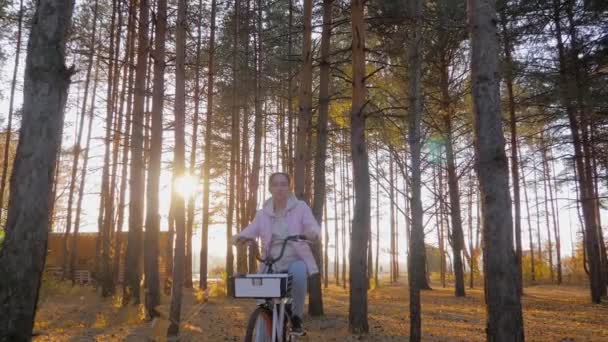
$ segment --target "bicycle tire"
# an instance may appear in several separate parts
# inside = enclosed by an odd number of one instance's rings
[[[250,316],[247,326],[245,339],[243,340],[246,342],[274,342],[276,341],[271,341],[272,337],[272,311],[265,307],[257,307]],[[256,333],[256,327],[258,327],[259,319],[263,319],[264,331],[262,335],[256,336],[259,333]],[[288,319],[286,315],[282,333],[283,337],[283,341],[287,341],[287,321]]]

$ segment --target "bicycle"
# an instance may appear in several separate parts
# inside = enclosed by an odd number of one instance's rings
[[[281,250],[278,257],[274,258],[268,252],[265,259],[259,258],[259,252],[254,257],[266,266],[266,272],[262,273],[241,275],[233,277],[235,298],[254,298],[260,300],[256,308],[249,317],[246,331],[245,342],[293,342],[298,337],[288,333],[287,325],[291,320],[291,313],[290,306],[292,301],[291,292],[292,277],[287,273],[274,273],[273,265],[282,258],[288,242],[309,242],[304,235],[294,235],[278,241],[282,243]],[[259,251],[256,241],[250,240],[256,246],[255,250]]]

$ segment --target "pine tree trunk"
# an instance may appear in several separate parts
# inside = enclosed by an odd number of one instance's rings
[[[165,62],[165,46],[167,19],[167,0],[157,0],[155,34],[153,57],[154,65],[153,98],[151,117],[150,157],[146,191],[146,211],[144,245],[144,264],[146,295],[145,300],[146,311],[150,320],[158,315],[156,308],[160,303],[159,254],[159,238],[160,224],[159,201],[159,187],[161,168],[163,131],[163,121]]]
[[[530,265],[531,281],[536,282],[535,258],[534,253],[534,247],[532,231],[531,214],[529,204],[525,174],[523,163],[519,163],[521,178],[522,183],[524,191],[524,199],[526,206],[527,220],[528,226],[529,240],[529,244],[530,256],[531,260]],[[521,281],[523,287],[523,277]],[[519,150],[519,148],[516,144],[516,148]],[[518,151],[518,155],[522,155],[519,153]]]
[[[0,254],[0,298],[3,308],[0,312],[0,339],[10,341],[27,341],[31,340],[41,278],[46,258],[53,177],[61,142],[64,113],[68,89],[73,70],[65,67],[65,49],[74,5],[72,1],[50,0],[41,0],[36,3],[36,11],[32,19],[25,66],[22,116],[19,140],[12,172],[5,239]]]
[[[240,0],[235,0],[235,10],[234,17],[235,27],[233,44],[232,77],[233,94],[232,95],[233,103],[231,123],[231,148],[228,191],[227,236],[227,246],[226,269],[227,277],[231,277],[234,272],[232,247],[231,242],[233,227],[232,229],[235,207],[235,195],[236,190],[235,181],[236,166],[239,143],[239,108],[237,104],[237,64],[238,38],[240,15],[239,17],[240,7]],[[231,282],[228,282],[227,289],[227,295],[231,297],[234,291]]]
[[[545,225],[547,230],[548,248],[548,255],[550,274],[551,283],[555,282],[555,278],[553,266],[553,246],[551,234],[551,225],[549,207],[549,201],[548,188],[547,181],[548,183],[549,174],[547,168],[547,159],[546,148],[544,138],[542,132],[541,133],[540,141],[541,145],[541,152],[542,156],[541,160],[542,166],[543,183],[544,195],[545,221]]]
[[[520,200],[519,171],[518,164],[519,162],[517,144],[517,123],[515,111],[515,101],[513,87],[513,62],[511,54],[512,48],[510,34],[507,28],[506,6],[500,10],[500,20],[502,25],[504,50],[506,67],[505,80],[507,88],[509,113],[511,153],[511,163],[510,163],[513,188],[513,196],[515,239],[515,246],[517,267],[518,283],[518,290],[521,296],[523,292],[522,246],[521,235],[521,204]]]
[[[149,4],[148,0],[140,0],[139,7],[140,16],[137,21],[139,25],[138,36],[138,47],[134,89],[135,93],[133,108],[132,127],[130,151],[131,152],[130,179],[129,229],[125,265],[125,285],[123,296],[123,306],[132,300],[137,305],[140,301],[140,284],[141,274],[140,261],[142,249],[143,203],[144,186],[143,131],[146,68],[148,51]]]
[[[332,170],[333,188],[334,220],[334,244],[335,248],[334,259],[334,274],[336,286],[339,286],[339,265],[340,267],[339,258],[339,231],[338,208],[338,184],[336,180],[336,172],[338,167],[338,163],[336,161],[336,154],[337,140],[334,144],[332,152]]]
[[[408,142],[411,160],[411,187],[412,191],[411,198],[411,217],[412,221],[411,236],[409,243],[408,274],[410,308],[410,342],[420,341],[422,336],[421,325],[421,308],[420,291],[422,287],[420,274],[424,274],[425,266],[424,256],[425,250],[423,223],[423,211],[421,199],[421,122],[422,110],[421,87],[422,61],[422,34],[421,30],[422,16],[422,0],[413,0],[408,2],[409,18],[412,28],[408,36],[408,51],[407,55],[408,65],[409,98],[408,121]]]
[[[212,0],[211,7],[211,28],[209,40],[208,70],[207,93],[207,105],[205,129],[205,138],[203,169],[203,203],[202,234],[200,262],[200,288],[206,291],[207,287],[208,259],[208,236],[210,219],[209,210],[210,182],[210,159],[212,144],[213,106],[214,76],[215,43],[216,19],[216,13],[217,7],[216,0]]]
[[[365,86],[365,24],[364,19],[365,5],[362,0],[351,0],[352,62],[353,87],[352,106],[350,115],[351,121],[351,146],[355,200],[354,217],[352,221],[352,231],[350,243],[350,273],[349,332],[356,334],[366,333],[369,331],[367,297],[367,274],[366,251],[370,228],[370,183],[367,147],[365,132],[366,124],[365,105],[367,101],[367,94]]]
[[[450,240],[452,248],[453,259],[453,266],[455,278],[455,296],[460,297],[465,297],[464,274],[464,267],[462,259],[462,252],[464,248],[464,238],[463,233],[460,200],[460,192],[456,167],[454,148],[454,139],[452,129],[452,122],[453,112],[451,106],[451,100],[449,92],[449,72],[447,63],[443,63],[441,75],[442,101],[442,105],[444,113],[445,128],[444,137],[445,141],[448,184],[449,192],[450,206],[449,210],[452,224],[452,233]]]
[[[87,129],[86,146],[84,150],[83,163],[78,191],[78,195],[76,209],[74,227],[69,265],[70,277],[73,286],[75,283],[76,262],[78,259],[78,237],[80,225],[80,219],[87,171],[92,129],[92,124],[94,120],[94,115],[96,96],[98,81],[98,75],[100,64],[100,59],[98,58],[96,63],[91,104],[89,111],[89,121]]]
[[[323,205],[325,202],[325,190],[326,186],[325,173],[326,172],[325,163],[327,155],[327,134],[328,114],[330,98],[329,90],[330,76],[329,71],[330,63],[329,59],[332,17],[332,8],[333,0],[324,0],[323,5],[323,28],[321,42],[320,78],[319,93],[319,115],[317,125],[317,138],[315,159],[314,166],[314,193],[312,209],[314,215],[320,225],[322,225],[323,213]],[[310,296],[309,301],[309,314],[312,316],[319,316],[324,314],[323,305],[320,274],[311,276],[309,292]],[[322,250],[320,238],[313,244],[313,252],[320,267],[324,264],[321,256]]]
[[[394,181],[394,163],[393,156],[392,152],[389,152],[389,183],[390,219],[390,281],[392,285],[396,280],[395,257],[395,199],[394,188],[395,190]]]
[[[201,92],[200,80],[201,76],[201,56],[202,34],[202,15],[203,7],[202,0],[199,0],[198,7],[196,55],[195,74],[194,97],[194,111],[193,122],[189,171],[189,176],[194,177],[196,164],[196,156],[198,135],[199,111]],[[186,245],[185,268],[185,288],[193,288],[192,263],[192,244],[193,230],[195,218],[195,197],[193,194],[188,200],[186,226]]]
[[[122,245],[122,230],[124,222],[124,217],[125,201],[127,186],[128,165],[130,146],[130,137],[132,117],[132,92],[135,70],[134,66],[135,54],[135,23],[136,19],[135,12],[135,6],[130,3],[128,8],[129,16],[127,26],[127,42],[126,57],[127,61],[123,73],[127,79],[125,83],[123,79],[123,88],[121,91],[119,113],[121,115],[123,111],[123,103],[125,92],[127,92],[125,125],[121,163],[122,167],[120,181],[117,220],[114,246],[115,250],[113,271],[115,280],[118,282],[121,272],[125,267],[121,267]],[[124,277],[122,280],[123,290],[126,285]],[[129,70],[128,77],[126,76],[127,66]]]
[[[380,286],[378,274],[379,272],[379,261],[380,247],[379,243],[380,233],[380,184],[379,168],[380,169],[378,157],[378,152],[379,148],[375,148],[375,155],[376,169],[375,167],[376,175],[376,251],[374,273],[374,282],[376,289]]]
[[[96,47],[96,40],[98,1],[95,1],[93,8],[92,16],[93,20],[88,53],[87,69],[84,84],[84,93],[77,135],[74,147],[74,153],[71,172],[71,178],[67,204],[66,221],[66,226],[64,234],[63,247],[63,266],[62,279],[68,278],[74,281],[74,270],[70,268],[71,262],[71,258],[70,253],[74,253],[74,249],[70,250],[68,247],[69,236],[72,228],[72,211],[74,198],[74,194],[76,189],[78,166],[82,149],[81,145],[84,126],[88,95],[92,68],[94,63],[94,59],[93,55]],[[72,240],[76,240],[74,234]]]
[[[468,0],[469,18],[469,25],[471,37],[471,64],[476,162],[482,200],[483,226],[483,252],[487,316],[486,335],[488,341],[524,341],[522,310],[518,286],[517,267],[513,245],[513,225],[508,181],[509,177],[508,162],[504,146],[505,144],[501,120],[498,68],[498,41],[496,25],[497,21],[495,0]]]
[[[553,17],[558,54],[561,98],[567,114],[573,143],[575,164],[582,208],[584,221],[586,255],[589,265],[589,279],[591,298],[592,303],[601,303],[601,294],[605,285],[602,275],[599,242],[597,236],[598,229],[597,224],[597,215],[594,204],[590,166],[585,164],[585,158],[583,149],[584,137],[581,139],[580,127],[586,125],[579,123],[576,112],[571,94],[577,92],[572,89],[571,73],[577,74],[575,70],[569,70],[562,36],[561,23],[561,0],[553,0],[554,11]],[[572,63],[576,62],[576,52],[573,48],[575,58],[570,58]],[[570,42],[575,46],[575,42]]]
[[[0,180],[0,223],[2,220],[2,216],[5,209],[4,206],[4,195],[7,182],[7,178],[9,163],[9,155],[12,132],[12,124],[14,109],[14,102],[17,79],[17,75],[19,67],[22,41],[22,32],[24,11],[23,0],[20,0],[19,5],[18,24],[15,56],[13,74],[11,83],[9,103],[9,109],[7,121],[6,135],[4,145],[2,167],[2,174]]]
[[[183,177],[185,173],[185,107],[186,103],[185,82],[186,27],[186,0],[178,0],[176,31],[176,47],[175,106],[174,110],[175,120],[175,143],[173,171],[176,178]],[[182,295],[184,282],[185,256],[185,201],[182,194],[174,193],[175,202],[174,211],[176,236],[174,253],[173,274],[173,281],[171,294],[170,317],[170,324],[167,331],[167,337],[178,337],[181,313]]]

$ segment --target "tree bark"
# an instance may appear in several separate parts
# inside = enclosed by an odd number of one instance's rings
[[[98,1],[94,1],[92,16],[93,20],[88,54],[87,69],[84,84],[84,93],[77,135],[74,147],[74,153],[71,172],[71,178],[68,199],[66,217],[66,224],[63,243],[63,268],[62,279],[69,278],[74,282],[74,270],[70,268],[71,264],[71,258],[70,253],[74,253],[74,249],[70,250],[68,247],[69,236],[72,228],[72,211],[74,198],[75,188],[77,181],[78,165],[80,158],[82,138],[83,134],[88,95],[92,69],[94,62],[94,54],[97,35],[96,33],[97,27],[97,23]],[[77,240],[75,234],[73,234],[73,241]]]
[[[3,307],[0,311],[0,340],[30,341],[32,335],[39,290],[46,257],[53,176],[61,143],[64,113],[70,79],[74,71],[65,67],[65,49],[74,5],[72,1],[52,0],[41,0],[36,3],[36,11],[32,19],[26,59],[22,118],[18,145],[11,177],[11,181],[5,240],[0,255],[0,301]]]
[[[515,109],[515,100],[513,88],[514,79],[513,70],[513,62],[511,54],[512,46],[510,34],[507,27],[506,5],[500,11],[500,18],[502,29],[506,68],[505,75],[505,80],[507,88],[509,115],[511,154],[511,176],[513,187],[513,198],[515,234],[515,247],[517,268],[518,284],[518,292],[523,295],[523,280],[522,257],[521,224],[521,213],[519,169],[518,164],[519,162],[517,144],[517,123]]]
[[[19,67],[22,41],[22,33],[24,9],[23,4],[23,0],[20,0],[19,5],[18,23],[16,47],[13,73],[10,90],[9,107],[6,134],[3,153],[2,169],[2,173],[0,181],[0,223],[2,220],[3,211],[5,210],[4,205],[4,196],[7,179],[9,160],[10,145],[12,134],[12,124],[14,108],[14,102],[17,79],[17,75]]]
[[[307,145],[307,137],[311,125],[312,113],[312,10],[312,0],[304,0],[303,19],[304,32],[303,36],[302,59],[302,67],[300,73],[299,104],[299,112],[297,126],[294,178],[295,188],[295,194],[298,199],[302,200],[306,199],[305,187],[306,177],[307,153],[306,149]]]
[[[408,142],[411,160],[411,187],[412,191],[411,198],[411,238],[409,242],[408,269],[408,275],[410,307],[410,342],[420,341],[422,336],[421,327],[421,311],[420,292],[422,285],[420,281],[425,268],[424,256],[425,250],[423,223],[423,211],[421,199],[421,120],[422,110],[421,87],[422,61],[422,29],[421,31],[423,6],[421,0],[412,0],[408,2],[409,19],[412,26],[408,36],[408,50],[407,54],[408,66],[409,97],[408,122]]]
[[[471,36],[471,68],[473,97],[476,164],[482,198],[483,228],[483,251],[486,303],[487,312],[486,335],[488,341],[524,341],[522,310],[518,288],[517,269],[513,247],[513,228],[508,180],[509,176],[508,166],[501,120],[498,67],[498,48],[496,8],[495,0],[468,0],[469,10],[469,25]]]
[[[578,175],[577,180],[579,188],[581,203],[583,213],[585,232],[585,246],[587,258],[589,265],[589,278],[591,298],[592,302],[598,304],[600,303],[602,290],[605,286],[602,275],[599,243],[597,233],[599,230],[597,226],[597,215],[594,204],[590,167],[585,164],[585,158],[583,148],[583,143],[580,130],[582,126],[577,117],[571,93],[576,93],[569,74],[577,71],[569,70],[562,36],[561,19],[561,0],[553,0],[553,7],[554,10],[553,17],[557,46],[559,67],[561,99],[563,104],[566,108],[572,139],[574,150],[575,167]],[[576,57],[569,61],[574,64]],[[572,34],[570,38],[574,38]]]
[[[157,0],[155,34],[153,57],[154,65],[153,98],[151,117],[150,150],[150,157],[146,191],[146,211],[144,245],[144,264],[146,293],[145,300],[146,311],[150,320],[158,315],[156,308],[160,303],[159,256],[159,237],[160,227],[159,194],[162,152],[163,130],[163,122],[165,62],[165,45],[167,21],[167,0]]]
[[[75,283],[75,274],[76,262],[78,259],[78,237],[80,225],[80,218],[86,178],[88,163],[92,129],[92,125],[94,120],[94,115],[96,96],[98,81],[98,76],[100,64],[100,59],[98,59],[96,63],[91,104],[89,112],[89,120],[87,130],[86,145],[84,150],[83,163],[80,180],[76,209],[74,228],[69,265],[70,277],[73,286]]]
[[[351,249],[349,256],[350,261],[349,332],[356,334],[366,333],[369,331],[367,297],[367,272],[366,251],[370,228],[370,183],[367,146],[365,133],[366,123],[365,106],[367,102],[367,94],[365,84],[366,73],[365,68],[365,23],[364,19],[365,5],[362,0],[351,0],[352,59],[352,72],[353,78],[351,118],[351,148],[353,171],[353,179],[355,199],[354,217],[352,223],[352,231],[350,243]]]
[[[129,228],[125,268],[125,285],[123,296],[123,306],[132,300],[137,304],[140,302],[140,285],[141,273],[140,258],[142,250],[143,203],[144,183],[143,142],[143,130],[146,68],[149,46],[148,30],[149,24],[149,0],[140,0],[139,7],[140,15],[137,22],[139,23],[138,38],[137,65],[135,74],[133,114],[130,153],[131,151],[130,181]]]
[[[174,172],[176,179],[184,176],[185,172],[185,67],[186,41],[186,14],[187,16],[186,0],[178,0],[176,31],[176,81],[175,106],[174,110],[175,116],[175,140],[174,163]],[[173,282],[171,294],[170,317],[170,324],[167,330],[167,337],[174,337],[178,335],[181,315],[182,294],[184,281],[185,255],[185,201],[182,194],[174,194],[175,203],[174,210],[176,238],[175,242],[173,272]]]
[[[214,74],[215,47],[216,15],[217,5],[216,0],[212,0],[211,7],[211,15],[209,44],[208,67],[207,96],[207,108],[205,128],[205,139],[203,169],[203,209],[201,246],[200,265],[200,288],[206,291],[207,287],[208,259],[208,236],[210,219],[209,210],[210,182],[210,159],[212,143],[213,108]]]

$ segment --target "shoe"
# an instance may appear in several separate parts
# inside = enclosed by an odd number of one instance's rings
[[[291,323],[292,323],[291,330],[291,334],[295,336],[303,336],[307,334],[303,328],[301,318],[297,316],[292,316]]]

